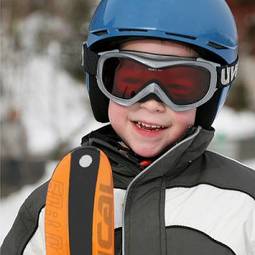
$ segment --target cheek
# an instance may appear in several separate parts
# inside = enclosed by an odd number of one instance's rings
[[[183,112],[176,112],[175,115],[176,124],[181,125],[184,127],[188,127],[194,125],[196,113],[196,109],[192,110],[191,110]]]
[[[126,107],[121,106],[115,103],[110,101],[108,109],[108,115],[110,122],[112,126],[115,130],[115,131],[119,131],[119,130],[123,124],[123,122],[125,119],[127,115],[127,112]]]

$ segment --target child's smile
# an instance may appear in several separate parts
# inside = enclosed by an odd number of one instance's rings
[[[160,135],[162,131],[166,130],[168,127],[163,125],[155,124],[151,124],[144,122],[140,121],[136,122],[135,120],[134,125],[134,129],[135,127],[137,134],[138,132],[141,136],[150,137],[155,137]]]
[[[147,131],[149,133],[158,132],[163,130],[167,128],[168,127],[163,125],[157,124],[153,124],[152,122],[152,124],[141,121],[134,121],[134,123],[139,130],[141,129],[143,131]]]

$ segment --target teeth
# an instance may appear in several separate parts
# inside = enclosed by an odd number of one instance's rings
[[[150,130],[158,130],[166,128],[164,127],[166,126],[156,125],[152,125],[138,121],[137,124],[138,127],[141,128],[147,129]]]

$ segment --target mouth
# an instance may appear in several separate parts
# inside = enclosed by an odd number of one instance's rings
[[[140,129],[147,131],[160,131],[164,130],[168,128],[168,126],[155,124],[152,124],[140,121],[134,121],[133,123]]]

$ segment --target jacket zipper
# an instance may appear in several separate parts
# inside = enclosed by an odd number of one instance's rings
[[[125,255],[125,213],[127,197],[130,189],[133,184],[144,174],[154,165],[164,157],[180,146],[184,143],[188,141],[193,139],[195,137],[200,133],[201,127],[198,127],[195,133],[189,137],[185,139],[171,148],[171,149],[166,152],[160,157],[156,160],[150,165],[137,175],[130,183],[127,188],[126,193],[124,199],[123,205],[122,220],[122,255]]]

